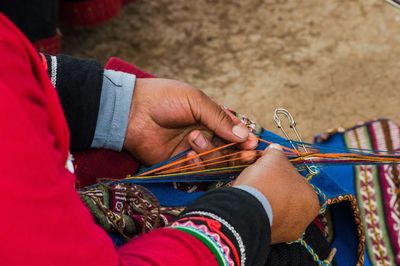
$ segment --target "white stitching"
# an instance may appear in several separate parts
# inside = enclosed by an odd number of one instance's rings
[[[57,79],[57,58],[55,56],[51,56],[51,83],[52,83],[54,87],[56,87]]]
[[[226,228],[230,230],[236,239],[237,242],[239,246],[241,257],[241,265],[245,266],[246,256],[245,247],[242,240],[241,236],[237,232],[234,227],[227,222],[227,221],[220,217],[214,214],[209,212],[199,211],[193,211],[191,212],[185,213],[184,216],[196,215],[200,215],[207,216],[223,224]]]

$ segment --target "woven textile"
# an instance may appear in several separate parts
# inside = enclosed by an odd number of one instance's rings
[[[342,177],[336,178],[337,182],[346,190],[356,197],[360,216],[355,219],[360,219],[365,233],[365,265],[400,265],[400,181],[399,177],[400,169],[399,165],[369,165],[367,166],[341,167],[342,172],[349,172]],[[318,137],[316,141],[327,143],[332,145],[340,142],[348,148],[370,149],[377,150],[398,151],[400,147],[400,128],[391,120],[380,119],[362,124],[343,132],[329,133]],[[333,170],[327,171],[335,176]],[[360,239],[363,240],[364,236],[359,234]],[[336,234],[339,234],[339,230],[337,230]],[[337,229],[341,228],[337,225]]]
[[[184,208],[174,207],[169,207],[161,206],[153,194],[143,187],[131,184],[123,184],[119,185],[100,185],[85,189],[79,192],[83,201],[89,209],[94,217],[97,223],[113,236],[119,236],[114,239],[126,240],[141,233],[147,232],[152,229],[165,226],[171,222],[180,212]]]

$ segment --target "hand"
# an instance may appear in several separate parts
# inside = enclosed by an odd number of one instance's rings
[[[298,239],[308,226],[318,214],[319,208],[319,203],[317,195],[312,188],[287,159],[280,146],[276,144],[273,144],[266,149],[265,154],[252,165],[245,169],[237,179],[234,185],[247,185],[255,188],[265,195],[271,205],[273,213],[273,219],[271,231],[271,239],[272,243],[278,243],[292,241]]]
[[[163,79],[137,79],[133,98],[128,126],[124,144],[124,148],[132,154],[143,163],[149,165],[163,161],[191,147],[198,153],[216,145],[212,143],[214,134],[226,141],[240,143],[239,148],[252,150],[257,146],[257,141],[253,136],[249,137],[249,131],[239,120],[231,115],[213,101],[201,91],[181,82]],[[203,136],[206,142],[197,138]]]

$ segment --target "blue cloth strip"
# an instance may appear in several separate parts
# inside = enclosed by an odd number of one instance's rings
[[[104,70],[102,89],[100,103],[99,112],[93,141],[91,145],[92,148],[104,148],[118,151],[122,150],[128,123],[133,93],[136,79],[135,75],[130,74],[118,71],[108,70]]]

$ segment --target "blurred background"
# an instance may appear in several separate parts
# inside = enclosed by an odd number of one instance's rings
[[[253,119],[265,127],[278,132],[272,119],[274,108],[285,107],[296,117],[299,130],[308,142],[316,134],[329,128],[354,126],[357,122],[384,116],[400,123],[400,10],[381,0],[305,0],[301,1],[271,0],[218,1],[204,0],[189,1],[181,0],[158,0],[154,1],[137,1],[127,4],[121,13],[110,21],[92,28],[76,29],[61,28],[63,36],[63,53],[96,59],[103,63],[111,56],[117,56],[157,76],[184,81],[203,90],[217,101]]]

